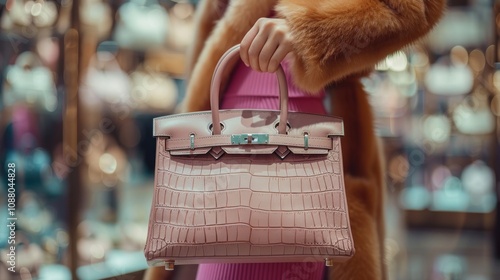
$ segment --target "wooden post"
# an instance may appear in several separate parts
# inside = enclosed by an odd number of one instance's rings
[[[77,228],[81,218],[81,201],[82,187],[80,175],[82,160],[82,156],[79,152],[78,146],[81,130],[79,112],[78,92],[80,77],[80,56],[81,48],[79,26],[79,0],[73,0],[71,10],[71,22],[70,27],[64,36],[64,81],[66,90],[64,111],[63,112],[63,147],[64,159],[69,166],[69,171],[67,179],[67,195],[66,208],[68,212],[67,219],[67,226],[69,237],[69,267],[72,275],[72,279],[78,279],[77,275],[78,259],[77,243],[79,238]]]

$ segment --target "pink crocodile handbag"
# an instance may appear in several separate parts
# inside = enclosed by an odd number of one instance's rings
[[[155,182],[145,253],[149,266],[165,265],[166,270],[173,270],[175,264],[277,262],[313,262],[324,261],[329,267],[333,262],[346,260],[354,254],[354,246],[350,226],[344,183],[340,137],[343,133],[343,123],[341,119],[329,116],[292,112],[288,112],[287,82],[282,68],[277,72],[280,94],[280,110],[219,110],[219,93],[221,82],[221,72],[231,60],[239,58],[239,46],[235,46],[226,52],[215,69],[211,86],[211,111],[172,115],[154,119],[154,135],[157,139]]]

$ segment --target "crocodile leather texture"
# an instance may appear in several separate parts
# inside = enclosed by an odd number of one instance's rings
[[[251,110],[218,110],[218,88],[212,88],[212,111],[172,115],[154,119],[154,135],[157,139],[155,182],[145,253],[149,265],[162,265],[165,261],[183,264],[226,262],[291,262],[332,260],[343,261],[355,254],[345,193],[340,138],[343,134],[343,120],[334,117],[286,111],[286,91],[281,82],[284,78],[283,73],[277,72],[280,81],[281,111]],[[221,61],[234,57],[238,48],[234,47]],[[216,69],[212,83],[220,82]]]

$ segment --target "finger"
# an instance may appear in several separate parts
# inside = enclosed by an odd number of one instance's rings
[[[248,51],[249,61],[250,67],[256,71],[261,71],[259,65],[259,57],[262,50],[268,38],[267,33],[261,32],[261,30],[260,29],[258,33],[255,37],[250,46]]]
[[[259,55],[259,67],[260,71],[265,72],[269,72],[269,67],[270,61],[275,52],[279,46],[279,41],[271,39],[268,39],[265,43]]]
[[[268,68],[268,72],[275,72],[277,71],[280,64],[284,59],[292,50],[291,45],[284,43],[278,45],[278,47],[271,58],[270,57]]]
[[[249,59],[249,49],[254,39],[258,33],[258,26],[254,25],[245,35],[240,44],[240,55],[241,59],[246,66],[248,67],[250,66]]]
[[[283,58],[278,57],[279,61],[274,61],[272,65],[271,64],[271,60],[278,48],[278,47],[282,46],[278,55],[286,50],[290,44],[287,34],[286,30],[279,26],[273,29],[260,55],[260,67],[262,71],[269,72],[275,72],[277,68],[277,64],[279,64]],[[270,66],[272,67],[270,70]]]

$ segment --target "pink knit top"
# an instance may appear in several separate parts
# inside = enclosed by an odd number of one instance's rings
[[[244,65],[242,61],[236,65],[235,70],[223,98],[221,106],[222,109],[272,109],[277,110],[279,107],[279,91],[277,79],[275,73],[262,73],[254,71]],[[319,114],[327,114],[323,102],[325,95],[324,89],[317,93],[309,94],[300,90],[293,82],[289,70],[288,62],[285,60],[282,64],[286,75],[288,84],[289,106],[289,111],[294,111]]]
[[[203,264],[199,265],[197,276],[196,280],[280,280],[297,279],[318,280],[322,279],[324,270],[324,262],[303,263],[261,263],[239,264]],[[240,62],[236,67],[231,80],[224,95],[220,109],[273,109],[277,110],[279,108],[278,89],[278,82],[275,74],[255,72]],[[293,83],[288,68],[288,63],[284,62],[282,64],[286,74],[289,88],[289,110],[309,113],[322,114],[327,114],[323,104],[323,100],[325,95],[324,91],[312,95],[303,92],[296,87]]]

